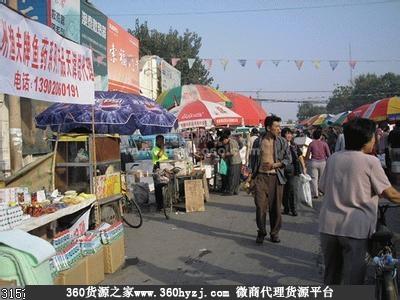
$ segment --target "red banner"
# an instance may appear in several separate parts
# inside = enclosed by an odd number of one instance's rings
[[[119,25],[112,20],[108,18],[107,45],[107,50],[108,72],[109,84],[108,89],[111,91],[118,91],[139,94],[139,40],[126,31]]]

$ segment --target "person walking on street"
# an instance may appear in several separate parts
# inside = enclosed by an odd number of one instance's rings
[[[286,178],[284,172],[285,167],[291,164],[291,157],[287,141],[279,135],[281,131],[280,126],[281,119],[276,116],[268,116],[265,120],[265,125],[266,133],[254,141],[253,147],[250,155],[251,189],[254,193],[256,209],[256,219],[258,230],[258,234],[256,239],[256,243],[262,244],[267,233],[266,230],[266,213],[269,212],[270,230],[271,242],[280,243],[279,234],[282,223],[281,211],[283,191],[283,187],[286,182]]]
[[[241,167],[242,161],[240,155],[240,151],[238,142],[227,133],[223,133],[223,144],[228,146],[228,150],[224,155],[225,160],[229,161],[228,166],[228,185],[227,192],[223,195],[229,196],[238,195],[239,191],[240,183]]]
[[[397,121],[395,126],[393,130],[389,133],[388,140],[388,144],[389,164],[389,171],[390,169],[392,175],[396,175],[392,173],[392,166],[399,163],[400,161],[400,121]]]
[[[312,179],[311,184],[311,188],[312,194],[314,198],[318,198],[319,194],[318,186],[320,178],[324,171],[326,165],[326,161],[330,155],[330,151],[327,143],[321,140],[322,135],[322,131],[318,128],[313,134],[314,139],[310,144],[307,151],[306,157],[306,161],[308,161],[307,169],[309,174]]]
[[[156,137],[156,146],[151,150],[153,166],[153,173],[158,172],[156,171],[160,169],[160,162],[167,160],[168,160],[168,156],[165,150],[165,140],[163,135],[159,135],[157,136]],[[153,174],[153,178],[155,187],[155,197],[157,208],[157,210],[161,210],[163,207],[163,194],[162,189],[165,184],[158,182],[157,181],[157,176]]]
[[[342,128],[338,128],[338,132],[339,134],[336,143],[335,147],[335,151],[333,152],[337,152],[345,150],[345,141],[344,137],[343,130]]]
[[[251,150],[253,146],[254,141],[259,137],[259,130],[256,128],[252,128],[250,135],[247,140],[247,145],[246,162],[246,166],[249,166],[249,159],[251,151]]]
[[[284,187],[283,198],[283,205],[284,209],[283,214],[288,215],[290,211],[293,216],[297,216],[297,195],[295,191],[295,188],[298,181],[298,177],[301,173],[306,172],[306,169],[301,149],[293,141],[293,133],[291,129],[286,127],[282,131],[281,136],[286,139],[288,143],[292,160],[292,163],[288,165],[285,169],[285,174],[287,181]]]
[[[376,227],[379,195],[384,197],[395,203],[400,204],[400,194],[390,183],[378,159],[374,155],[369,155],[373,150],[375,142],[375,123],[367,119],[353,119],[344,126],[344,132],[347,150],[335,153],[328,159],[325,171],[321,179],[320,188],[324,193],[319,219],[319,229],[325,265],[324,284],[329,285],[343,284],[348,285],[360,285],[364,283],[366,272],[365,258],[368,244],[368,239],[374,232]]]

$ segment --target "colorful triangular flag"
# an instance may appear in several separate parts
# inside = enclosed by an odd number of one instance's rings
[[[280,62],[280,60],[272,60],[272,62],[277,68]]]
[[[208,70],[210,70],[211,69],[213,60],[211,59],[203,59],[202,61],[207,69]]]
[[[220,59],[221,64],[223,67],[224,71],[225,71],[227,66],[229,62],[229,59]]]
[[[295,63],[299,71],[302,67],[304,62],[303,60],[302,60],[295,60]]]
[[[180,58],[171,58],[171,62],[172,66],[174,66],[175,68],[176,64],[180,61]]]
[[[241,66],[244,67],[245,67],[245,66],[247,62],[247,60],[245,59],[239,59],[238,61]]]
[[[357,63],[355,60],[350,60],[349,63],[350,67],[354,70],[355,67]]]
[[[320,65],[321,61],[319,60],[313,60],[312,63],[313,63],[315,68],[318,69],[320,69]]]
[[[192,68],[195,61],[195,59],[193,58],[188,58],[187,61],[188,61],[189,69],[191,69]]]
[[[333,72],[337,67],[339,63],[340,62],[336,60],[334,61],[329,61],[330,66],[332,69]]]
[[[259,70],[264,62],[264,60],[260,59],[258,60],[256,60],[256,64],[258,68]]]

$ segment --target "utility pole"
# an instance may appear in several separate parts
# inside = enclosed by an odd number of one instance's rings
[[[10,142],[10,157],[12,174],[22,168],[22,141],[21,116],[20,101],[20,97],[11,95],[8,95],[9,111],[9,120]],[[8,0],[9,7],[17,11],[17,0]]]
[[[351,65],[350,64],[349,62],[349,66],[350,70],[350,83],[354,82],[353,81],[353,69]],[[352,54],[351,47],[351,43],[349,43],[349,61],[350,62],[352,61]]]

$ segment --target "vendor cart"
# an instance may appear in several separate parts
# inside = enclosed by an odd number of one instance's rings
[[[55,188],[64,193],[71,190],[81,193],[81,192],[95,194],[97,199],[94,219],[96,224],[105,221],[110,223],[114,223],[116,219],[121,219],[122,213],[121,206],[121,201],[123,197],[121,185],[120,139],[118,135],[95,135],[95,142],[92,134],[63,134],[58,137],[55,145],[54,184]]]

